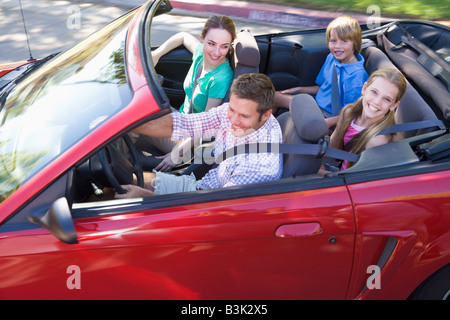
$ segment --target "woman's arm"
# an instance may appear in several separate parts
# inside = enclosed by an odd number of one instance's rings
[[[195,48],[200,42],[200,41],[192,35],[186,32],[180,32],[171,37],[166,41],[162,45],[156,49],[152,51],[152,57],[154,65],[156,65],[161,57],[176,48],[183,45],[192,53],[194,52]]]
[[[222,105],[223,101],[223,99],[208,98],[207,103],[205,110],[205,112],[211,109],[219,106]]]

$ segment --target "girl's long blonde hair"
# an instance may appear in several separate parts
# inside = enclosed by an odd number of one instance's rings
[[[352,147],[352,153],[359,154],[364,151],[368,142],[375,136],[385,128],[395,124],[395,110],[389,110],[384,117],[369,127],[362,131],[360,136]],[[338,148],[340,149],[344,149],[344,136],[352,121],[362,115],[363,106],[362,103],[363,97],[361,97],[354,103],[348,105],[341,110],[342,116],[342,121],[339,132],[335,133],[337,134]],[[399,102],[406,90],[407,83],[402,73],[394,68],[383,68],[372,73],[367,82],[366,87],[371,85],[377,77],[381,77],[389,81],[398,88],[398,93],[395,102]],[[348,168],[354,163],[349,163]]]

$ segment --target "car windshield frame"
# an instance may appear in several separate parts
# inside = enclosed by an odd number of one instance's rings
[[[127,76],[125,51],[128,27],[135,13],[133,10],[107,25],[77,45],[46,63],[16,84],[3,100],[0,109],[0,203],[7,199],[11,194],[55,159],[120,111],[130,103],[133,97],[133,92]]]

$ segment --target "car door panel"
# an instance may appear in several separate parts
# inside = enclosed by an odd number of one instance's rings
[[[173,196],[162,196],[158,201],[168,200],[165,207],[152,208],[152,199],[141,202],[139,206],[124,204],[121,200],[95,204],[97,211],[84,204],[74,210],[74,222],[78,237],[78,244],[70,245],[63,243],[43,229],[26,230],[9,233],[2,243],[4,250],[0,259],[2,263],[14,264],[17,274],[27,274],[27,282],[14,277],[3,288],[2,293],[9,297],[18,292],[25,292],[35,298],[44,283],[53,282],[46,291],[48,297],[87,298],[101,297],[113,298],[222,299],[232,298],[241,299],[333,299],[345,297],[351,270],[354,236],[354,219],[347,191],[343,185],[321,189],[300,191],[236,199],[175,206],[168,206]],[[81,289],[68,289],[67,282],[71,275],[67,273],[67,268],[74,265],[80,269]],[[91,214],[102,210],[113,214]]]
[[[136,212],[131,213],[134,218],[116,216],[80,219],[78,225],[90,230],[96,226],[97,232],[79,233],[80,244],[96,246],[95,240],[89,243],[88,238],[99,235],[102,248],[117,245],[115,237],[101,237],[110,230],[122,232],[118,225],[125,229],[122,239],[130,241],[126,246],[141,247],[150,260],[148,269],[153,270],[156,265],[161,267],[158,271],[170,276],[176,283],[182,283],[203,298],[279,298],[284,299],[295,298],[344,297],[351,264],[353,237],[353,220],[347,192],[343,186],[326,191],[292,193],[227,201]],[[319,222],[322,229],[318,235],[278,238],[274,232],[280,225],[310,223]],[[319,284],[331,286],[326,295],[316,289]],[[329,194],[332,204],[322,198],[325,193]],[[329,243],[332,236],[338,239],[336,243]]]
[[[182,46],[173,50],[161,58],[155,68],[158,74],[162,76],[164,80],[163,83],[163,88],[170,101],[171,105],[172,106],[177,109],[183,104],[185,95],[184,89],[183,87],[185,78],[187,75],[192,63],[192,53]]]
[[[448,233],[444,226],[450,224],[450,216],[448,212],[448,195],[450,188],[450,170],[440,172],[419,174],[381,180],[355,183],[348,186],[354,203],[357,231],[355,254],[355,272],[350,290],[350,298],[370,299],[402,295],[405,299],[419,284],[410,279],[423,279],[429,276],[429,270],[436,270],[447,263],[444,257],[429,253]],[[366,270],[372,265],[379,267],[379,278],[381,286],[372,290],[363,290],[369,275]],[[392,247],[384,262],[380,265],[380,259],[390,242]]]

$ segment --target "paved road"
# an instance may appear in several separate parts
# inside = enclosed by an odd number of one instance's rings
[[[19,4],[22,3],[23,12],[29,37],[29,41],[33,57],[40,58],[52,53],[61,51],[74,45],[113,19],[130,10],[128,6],[113,6],[98,2],[94,3],[69,1],[33,0],[1,0],[0,5],[0,64],[14,61],[25,60],[29,58],[27,43]],[[155,19],[152,45],[157,45],[173,34],[180,31],[191,31],[195,36],[199,34],[207,15],[195,14],[195,16],[183,16],[191,13],[175,9],[172,14]],[[254,34],[288,31],[289,28],[235,19],[237,29],[249,28]]]

